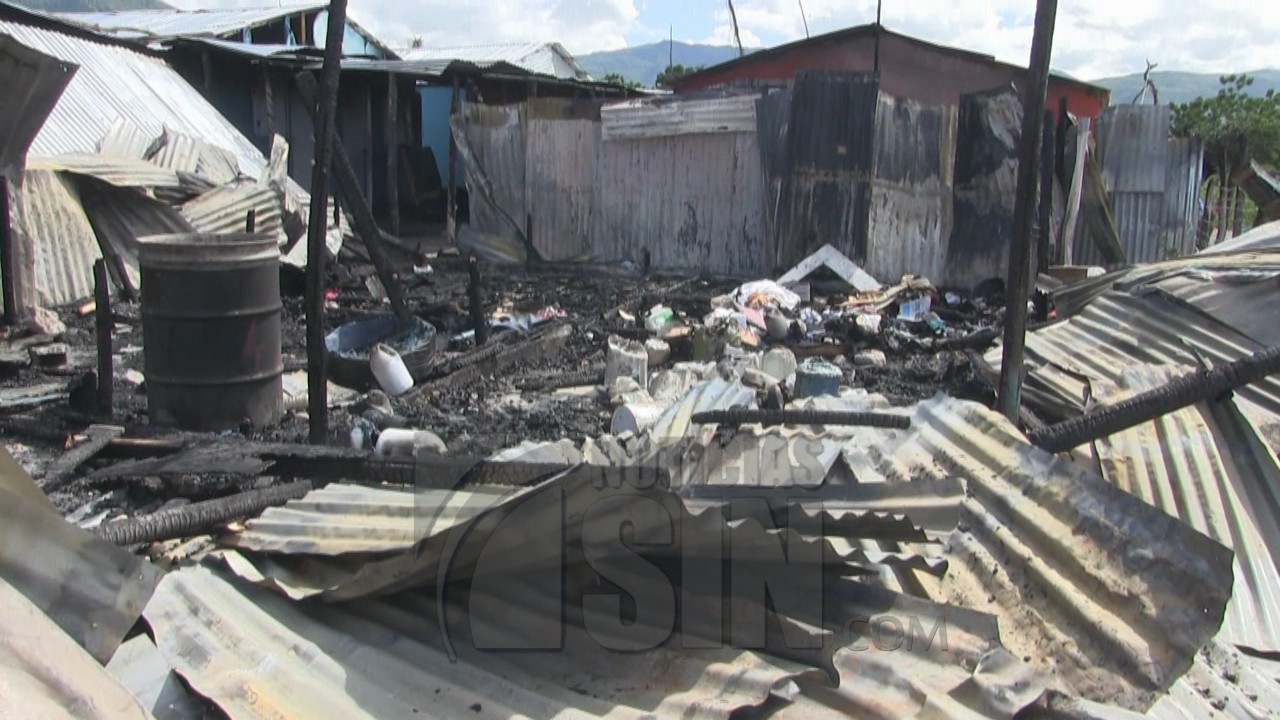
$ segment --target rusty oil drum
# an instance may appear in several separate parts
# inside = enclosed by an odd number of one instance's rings
[[[246,422],[257,428],[276,424],[283,415],[281,337],[281,301],[279,287],[279,252],[275,237],[249,234],[178,234],[153,236],[139,239],[145,372],[149,414],[152,424],[202,431],[232,429]]]

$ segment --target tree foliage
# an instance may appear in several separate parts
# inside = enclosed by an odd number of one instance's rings
[[[681,64],[670,65],[657,75],[655,82],[656,87],[666,87],[683,77],[703,70],[705,66],[685,66]]]
[[[616,72],[605,74],[601,81],[605,83],[616,85],[632,89],[641,87],[640,83],[629,80],[621,74]]]
[[[1187,103],[1173,104],[1172,133],[1181,136],[1196,136],[1204,141],[1208,158],[1219,170],[1242,167],[1253,159],[1270,166],[1280,165],[1280,96],[1271,89],[1262,97],[1251,97],[1246,90],[1255,81],[1246,74],[1224,75],[1219,79],[1220,87],[1216,96],[1197,99]]]

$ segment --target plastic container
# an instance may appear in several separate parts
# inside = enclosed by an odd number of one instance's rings
[[[794,353],[790,350],[785,348],[774,348],[764,353],[760,368],[777,382],[784,382],[794,374],[798,367],[797,360]]]
[[[647,431],[654,427],[667,408],[665,404],[653,402],[631,402],[623,405],[616,410],[611,421],[610,430],[611,435],[619,435],[629,432],[637,435]]]
[[[621,377],[629,377],[634,379],[642,388],[647,386],[648,374],[648,354],[643,344],[616,336],[611,336],[608,341],[608,348],[606,358],[605,387],[612,388],[616,380]]]
[[[387,345],[380,343],[375,346],[370,354],[370,368],[379,385],[388,396],[395,397],[403,394],[413,387],[414,381],[408,369],[400,355],[394,349]]]
[[[447,450],[442,440],[430,431],[392,428],[383,431],[378,435],[375,451],[378,456],[387,457],[413,457],[420,448],[440,454],[444,454]]]
[[[659,339],[650,339],[644,344],[648,357],[648,361],[649,367],[653,368],[663,365],[670,359],[672,352],[670,345],[666,341]]]
[[[794,397],[798,399],[825,396],[838,396],[843,374],[840,368],[828,362],[815,358],[810,358],[800,365],[796,372],[796,379],[794,391]]]
[[[658,305],[651,309],[646,318],[646,329],[653,335],[657,337],[662,337],[669,331],[674,324],[675,320],[674,310],[662,305]]]

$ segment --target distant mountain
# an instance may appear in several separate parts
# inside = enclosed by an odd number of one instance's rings
[[[1159,94],[1160,104],[1181,103],[1188,102],[1199,97],[1208,97],[1216,95],[1220,86],[1218,74],[1167,71],[1155,71],[1152,76]],[[1142,73],[1091,81],[1090,82],[1112,90],[1112,104],[1130,104],[1143,87]],[[1269,88],[1280,92],[1280,70],[1269,69],[1245,72],[1256,80],[1249,89],[1250,95],[1262,96]]]
[[[160,0],[15,0],[14,4],[36,11],[47,12],[90,12],[147,9],[165,9],[171,7]]]
[[[712,66],[738,57],[737,47],[704,45],[676,42],[671,46],[666,41],[612,51],[606,51],[577,56],[580,63],[597,79],[611,73],[617,73],[629,80],[648,86],[653,86],[657,75],[668,66],[669,58],[673,56],[674,64],[688,66]]]

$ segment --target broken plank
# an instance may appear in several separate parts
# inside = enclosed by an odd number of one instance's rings
[[[28,409],[59,400],[67,397],[67,386],[62,383],[48,383],[26,387],[0,390],[0,410],[7,411],[12,411]]]
[[[124,434],[123,427],[103,425],[93,425],[86,430],[87,439],[79,445],[71,449],[52,462],[46,472],[43,488],[47,494],[60,489],[79,467],[104,449],[112,440]]]

